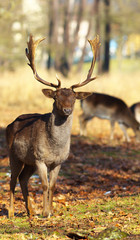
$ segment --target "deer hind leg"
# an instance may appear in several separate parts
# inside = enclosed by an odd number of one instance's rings
[[[110,136],[110,140],[113,140],[114,139],[114,135],[115,121],[114,120],[110,120],[111,131]]]
[[[22,169],[24,164],[22,162],[18,161],[14,161],[12,157],[10,157],[10,161],[11,173],[10,188],[10,204],[8,212],[8,217],[11,218],[14,216],[14,196],[15,188],[17,180],[17,178],[19,175]]]
[[[124,135],[123,139],[124,141],[127,140],[125,141],[130,142],[130,139],[127,133],[127,128],[123,123],[119,123],[119,125],[121,129],[122,130]]]
[[[80,129],[80,135],[83,136],[87,136],[87,132],[86,128],[87,124],[87,120],[85,119],[83,114],[82,113],[79,117]]]
[[[52,215],[53,211],[53,203],[52,205],[53,201],[53,196],[55,188],[56,182],[60,169],[61,165],[58,165],[58,166],[51,170],[50,173],[50,179],[49,194],[49,215],[50,213],[49,217]]]
[[[25,165],[22,171],[19,176],[19,180],[22,191],[22,192],[24,199],[27,211],[27,214],[30,215],[34,215],[34,211],[32,205],[31,200],[29,196],[28,190],[28,186],[27,185],[30,177],[32,176],[35,171],[35,167],[33,166]]]

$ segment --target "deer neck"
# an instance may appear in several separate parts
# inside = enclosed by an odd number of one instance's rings
[[[65,145],[66,142],[70,140],[71,131],[72,123],[72,118],[73,118],[72,114],[68,116],[61,116],[55,108],[54,108],[50,116],[49,121],[47,125],[47,133],[51,142],[52,145],[53,143],[62,146],[60,145]]]

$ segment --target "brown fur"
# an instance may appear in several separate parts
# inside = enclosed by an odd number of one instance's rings
[[[140,123],[140,102],[138,102],[134,104],[130,107],[130,109],[132,112],[132,113],[137,121]]]

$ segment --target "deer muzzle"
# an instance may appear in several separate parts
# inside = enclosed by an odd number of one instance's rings
[[[64,114],[68,116],[69,115],[72,113],[72,109],[70,108],[63,108],[63,110]]]

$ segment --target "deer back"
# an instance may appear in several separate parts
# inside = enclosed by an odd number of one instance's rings
[[[129,127],[131,127],[135,130],[138,130],[139,128],[139,123],[136,121],[127,105],[124,101],[119,98],[105,94],[99,93],[94,93],[91,95],[82,101],[81,99],[81,104],[84,114],[85,118],[89,119],[95,116],[100,118],[107,119],[111,120],[112,119],[124,124]]]

